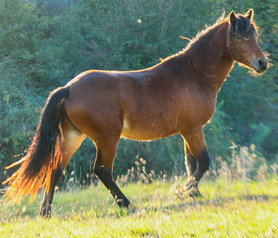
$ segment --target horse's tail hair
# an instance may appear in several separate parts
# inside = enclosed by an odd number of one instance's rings
[[[66,115],[65,110],[65,100],[68,95],[68,88],[60,87],[50,93],[44,108],[42,111],[40,119],[37,128],[36,133],[25,157],[5,168],[8,169],[21,163],[21,167],[9,178],[2,184],[8,184],[8,187],[4,195],[9,200],[16,202],[20,202],[28,195],[30,195],[30,201],[32,203],[41,187],[45,187],[48,193],[51,184],[52,172],[57,169],[61,169],[62,157],[61,147],[62,133],[62,128],[61,124],[64,116]]]

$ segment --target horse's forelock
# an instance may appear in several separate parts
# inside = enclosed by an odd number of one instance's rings
[[[254,22],[252,22],[246,17],[242,15],[239,15],[235,24],[234,28],[234,32],[235,34],[239,34],[245,37],[248,37],[252,35],[257,32],[257,28]]]

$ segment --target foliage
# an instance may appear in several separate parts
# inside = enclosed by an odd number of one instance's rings
[[[81,72],[88,69],[111,69],[124,70],[145,68],[158,63],[160,58],[164,58],[183,49],[187,43],[178,36],[192,37],[207,24],[213,24],[225,9],[227,13],[233,9],[237,12],[245,12],[252,7],[255,12],[255,20],[260,28],[263,48],[270,53],[274,65],[262,78],[252,78],[244,68],[235,67],[219,95],[216,113],[212,121],[205,129],[210,154],[214,157],[221,155],[224,160],[228,161],[231,153],[230,145],[233,143],[248,146],[255,144],[259,154],[273,160],[277,159],[278,149],[277,141],[278,115],[277,57],[278,53],[278,33],[276,1],[271,0],[257,1],[232,1],[228,0],[208,1],[157,0],[151,1],[131,0],[115,1],[83,0],[65,0],[61,1],[47,0],[1,0],[0,5],[0,127],[0,182],[7,177],[2,168],[15,160],[14,156],[23,153],[30,143],[30,139],[34,133],[41,109],[50,90],[62,85]],[[136,156],[143,157],[149,166],[148,170],[154,169],[155,173],[182,174],[184,170],[183,142],[179,136],[148,143],[135,142],[127,140],[121,140],[114,169],[114,175],[124,174],[133,166]],[[90,183],[92,166],[95,154],[95,149],[92,142],[87,139],[67,168],[66,179],[73,169],[80,183]]]

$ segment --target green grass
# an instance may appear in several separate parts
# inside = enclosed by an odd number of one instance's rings
[[[53,217],[49,219],[42,219],[37,217],[40,205],[41,197],[37,198],[33,204],[27,206],[27,202],[17,206],[8,204],[2,201],[0,205],[0,237],[132,237],[278,237],[278,179],[275,177],[262,182],[220,181],[205,181],[200,184],[200,189],[204,197],[195,201],[189,198],[180,201],[175,195],[175,190],[182,182],[166,182],[158,181],[149,185],[137,184],[130,184],[122,188],[123,191],[137,208],[132,210],[120,209],[114,203],[103,185],[82,190],[55,193]]]

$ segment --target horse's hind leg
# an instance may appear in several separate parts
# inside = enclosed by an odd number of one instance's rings
[[[55,191],[55,187],[60,178],[62,174],[62,169],[60,168],[53,171],[53,172],[51,180],[51,183],[49,191],[47,193],[46,189],[45,189],[43,201],[40,211],[40,216],[45,217],[49,217],[51,216],[52,204],[53,196]]]
[[[107,138],[103,138],[99,140],[95,140],[97,148],[97,154],[94,166],[94,172],[97,177],[102,181],[105,186],[109,191],[113,197],[114,199],[120,207],[128,207],[130,203],[129,201],[121,191],[116,184],[113,178],[113,164],[116,154],[118,143],[120,138],[116,138],[108,137]]]
[[[62,131],[63,131],[61,148],[63,159],[62,163],[61,163],[57,169],[53,171],[51,180],[51,184],[48,192],[45,190],[44,196],[42,204],[40,211],[40,216],[45,217],[51,217],[52,202],[55,190],[55,187],[57,183],[61,177],[64,169],[65,169],[69,162],[72,156],[80,146],[86,137],[86,136],[77,130],[71,123],[67,118],[63,122]]]

